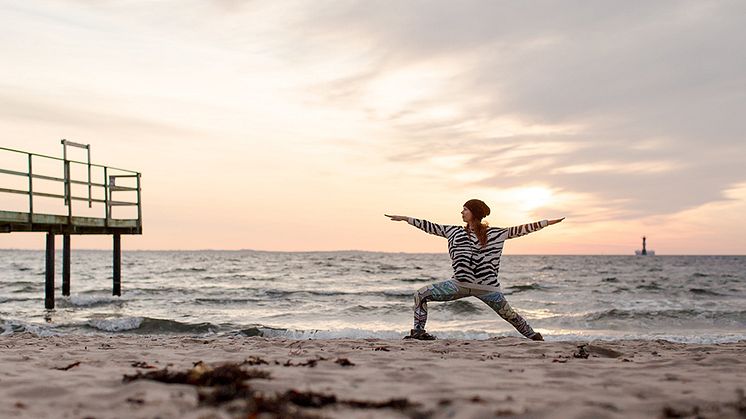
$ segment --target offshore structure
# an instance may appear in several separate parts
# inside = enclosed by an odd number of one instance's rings
[[[121,234],[142,234],[142,222],[140,172],[94,164],[90,161],[90,144],[81,144],[62,139],[63,159],[0,147],[1,162],[0,171],[0,195],[24,195],[28,198],[16,199],[16,211],[5,211],[13,204],[12,200],[3,198],[0,202],[0,233],[25,232],[46,232],[45,309],[53,309],[55,305],[54,285],[55,263],[55,235],[63,235],[62,268],[62,296],[70,296],[70,265],[71,235],[113,235],[113,295],[121,297]],[[77,205],[73,209],[73,203],[82,201],[90,208],[95,204],[104,208],[102,216],[81,216],[84,205]],[[112,211],[114,207],[136,207],[136,218],[114,218]],[[87,149],[87,162],[70,160],[67,156],[67,147]],[[58,203],[61,198],[67,210],[66,214],[52,213],[49,201]],[[87,173],[86,179],[74,178],[75,168],[80,173]],[[92,180],[92,169],[99,176],[100,180]],[[48,174],[61,169],[62,176]],[[38,211],[41,204],[47,204],[43,212]],[[87,196],[80,196],[80,191],[87,189]],[[118,200],[112,199],[115,192]],[[26,165],[26,171],[19,168]],[[25,207],[26,211],[17,211]]]
[[[646,238],[644,235],[642,238],[642,250],[636,250],[635,253],[638,256],[654,256],[656,251],[652,250],[647,250],[646,247]]]

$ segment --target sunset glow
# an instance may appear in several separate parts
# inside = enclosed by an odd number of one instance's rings
[[[491,206],[490,225],[503,226],[567,216],[565,223],[507,244],[506,253],[574,253],[631,254],[644,233],[659,254],[746,254],[746,227],[739,217],[746,211],[743,128],[739,118],[746,103],[742,65],[746,58],[741,44],[746,26],[740,5],[728,2],[625,6],[625,14],[599,7],[582,13],[555,4],[468,6],[453,2],[415,3],[321,1],[233,2],[93,2],[32,0],[1,5],[3,65],[0,69],[0,125],[4,147],[61,157],[60,138],[91,144],[93,161],[143,172],[144,235],[124,239],[125,249],[162,249],[359,250],[403,252],[443,252],[444,242],[387,220],[384,213],[409,215],[459,225],[461,204],[469,198],[481,198]],[[43,248],[40,234],[0,234],[0,248]],[[75,237],[75,247],[110,248],[108,237]],[[0,154],[0,169],[16,164],[5,154]],[[13,181],[0,175],[0,189]],[[5,205],[15,205],[11,198],[0,196]]]

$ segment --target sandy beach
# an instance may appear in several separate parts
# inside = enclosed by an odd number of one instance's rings
[[[482,341],[439,340],[430,342],[389,340],[296,340],[236,337],[98,336],[66,336],[38,337],[26,332],[0,338],[0,417],[113,418],[207,418],[256,417],[255,413],[268,412],[263,417],[362,417],[447,418],[520,417],[531,418],[746,417],[746,342],[702,345],[652,341],[585,342],[533,342],[518,338],[504,338]],[[168,377],[178,383],[163,383],[149,378]]]

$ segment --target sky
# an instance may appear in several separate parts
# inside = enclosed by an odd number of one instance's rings
[[[62,157],[60,138],[91,145],[92,162],[142,172],[143,236],[124,236],[123,249],[247,249],[281,251],[359,250],[397,252],[444,252],[446,241],[384,218],[383,213],[407,215],[445,224],[461,224],[460,211],[466,199],[481,198],[492,208],[489,225],[501,227],[566,216],[564,222],[507,243],[505,254],[631,254],[647,235],[649,248],[661,254],[746,254],[746,137],[746,3],[739,1],[534,1],[195,1],[0,0],[0,131],[0,147]],[[0,248],[44,248],[42,233],[0,234]],[[111,248],[111,237],[73,236],[73,248]],[[25,170],[25,156],[0,150],[0,168]],[[0,193],[0,210],[28,211],[21,198]],[[59,200],[35,204],[35,210],[67,213]],[[0,174],[0,189],[23,180]],[[85,150],[69,149],[69,158],[85,161]],[[61,177],[61,165],[44,168],[40,158],[39,169]],[[76,210],[102,216],[103,207]],[[124,208],[114,216],[128,217]]]

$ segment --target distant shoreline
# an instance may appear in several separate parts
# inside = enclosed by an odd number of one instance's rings
[[[448,253],[444,252],[396,252],[361,250],[317,250],[297,251],[275,250],[237,249],[123,249],[122,253],[151,252],[167,252],[171,253],[184,252],[232,252],[237,253],[241,252],[248,253],[312,254],[355,253],[371,254],[436,255],[443,255]],[[603,254],[544,254],[522,253],[511,253],[507,251],[502,255],[509,256],[526,256],[539,257],[543,256],[552,257],[585,257],[592,256],[615,257],[641,257],[633,253]],[[663,257],[741,257],[746,256],[746,254],[665,254],[658,253],[648,258]],[[29,251],[44,252],[44,248],[0,248],[0,251]],[[73,252],[79,251],[94,252],[111,252],[111,249],[103,248],[72,248]],[[56,249],[58,253],[62,249]]]

